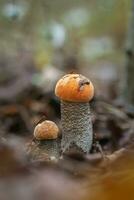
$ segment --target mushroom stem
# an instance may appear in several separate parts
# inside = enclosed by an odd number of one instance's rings
[[[71,102],[61,100],[61,113],[62,133],[62,137],[61,146],[62,152],[64,152],[74,146],[78,149],[84,153],[89,153],[90,150],[92,146],[93,136],[92,126],[91,117],[90,111],[89,102]]]
[[[57,160],[60,156],[60,144],[59,146],[60,142],[58,137],[57,139],[45,140],[40,141],[39,148],[40,146],[40,149],[44,150],[49,156],[49,157],[53,156],[57,158]]]

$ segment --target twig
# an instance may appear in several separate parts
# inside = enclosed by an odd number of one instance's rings
[[[20,112],[20,114],[29,132],[32,133],[33,131],[33,127],[30,121],[30,117],[25,107],[21,105],[19,105],[17,106]]]

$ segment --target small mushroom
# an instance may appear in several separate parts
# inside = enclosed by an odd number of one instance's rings
[[[48,154],[50,158],[53,157],[54,157],[58,158],[59,156],[59,140],[58,136],[59,132],[59,128],[58,127],[53,121],[46,120],[40,123],[35,127],[34,134],[34,139],[39,142],[38,148],[39,147],[43,150]]]
[[[55,90],[55,95],[61,99],[61,117],[62,131],[62,135],[61,148],[63,153],[72,149],[78,150],[79,151],[83,153],[89,153],[90,150],[92,146],[93,136],[91,117],[91,115],[89,105],[89,101],[93,98],[94,94],[94,89],[93,85],[90,80],[86,78],[86,77],[79,74],[68,74],[64,76],[57,82]]]

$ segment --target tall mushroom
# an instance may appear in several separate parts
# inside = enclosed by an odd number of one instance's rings
[[[55,95],[61,99],[61,115],[62,133],[62,137],[61,146],[62,152],[65,152],[72,148],[74,148],[84,153],[88,153],[92,147],[93,135],[91,117],[89,102],[93,97],[94,93],[94,88],[92,83],[86,77],[79,74],[68,74],[64,76],[57,82],[55,90]]]

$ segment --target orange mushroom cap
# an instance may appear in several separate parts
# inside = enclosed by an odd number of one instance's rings
[[[38,124],[35,128],[34,133],[34,137],[38,140],[52,139],[56,139],[58,137],[59,129],[57,125],[53,122],[48,120],[47,120],[43,121],[44,122]]]
[[[64,76],[57,82],[55,89],[55,92],[56,96],[65,101],[78,102],[87,102],[91,100],[93,98],[94,94],[94,87],[90,80],[84,76],[79,74],[68,74]]]

